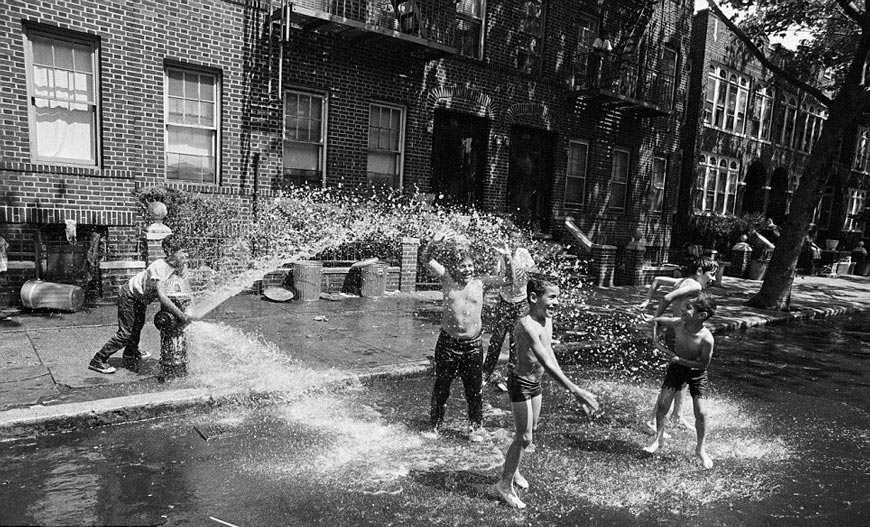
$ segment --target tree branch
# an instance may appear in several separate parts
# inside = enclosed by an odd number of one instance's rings
[[[853,20],[864,28],[867,21],[865,16],[866,14],[862,14],[854,4],[852,0],[836,0],[846,15]]]
[[[832,100],[819,89],[812,86],[798,78],[794,75],[773,63],[768,58],[748,36],[731,20],[724,14],[714,0],[707,0],[708,5],[713,12],[737,37],[747,48],[750,52],[762,65],[781,78],[793,86],[813,96],[821,103],[826,106],[830,106]]]

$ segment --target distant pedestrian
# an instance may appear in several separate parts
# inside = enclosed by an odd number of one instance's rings
[[[452,381],[458,375],[463,383],[470,424],[468,439],[476,443],[487,439],[488,435],[482,424],[482,345],[481,341],[482,323],[481,315],[485,288],[505,286],[509,282],[507,278],[494,276],[476,277],[473,261],[467,248],[458,243],[454,233],[438,232],[423,251],[430,270],[441,282],[444,300],[441,328],[435,350],[435,381],[431,400],[430,417],[431,433],[437,434],[442,424]],[[443,258],[443,264],[433,257],[436,247],[451,243],[450,247],[442,247],[439,257]],[[506,245],[497,249],[505,258],[509,258],[510,248]],[[510,277],[510,261],[507,266]]]
[[[599,407],[596,395],[579,387],[565,376],[552,350],[553,314],[559,303],[560,290],[553,282],[540,276],[533,276],[527,284],[527,296],[530,312],[518,321],[514,329],[517,346],[517,364],[509,376],[508,386],[515,426],[515,435],[506,455],[501,479],[493,486],[498,494],[511,507],[524,508],[525,504],[520,500],[515,488],[527,489],[530,485],[518,470],[526,449],[532,444],[542,404],[542,379],[545,371],[549,372],[559,384],[573,395],[587,414],[596,411]]]
[[[7,249],[9,246],[8,242],[0,235],[0,320],[4,320],[10,317],[4,314],[4,289],[7,283],[6,274],[8,267],[7,261],[8,263]]]
[[[528,250],[521,245],[524,240],[521,231],[514,231],[510,239],[515,248],[510,256],[511,283],[501,288],[495,310],[491,336],[483,366],[484,384],[499,388],[503,391],[507,390],[503,375],[495,371],[506,334],[509,341],[509,353],[508,368],[512,368],[516,359],[516,348],[513,329],[517,321],[521,316],[525,315],[528,308],[526,297],[526,285],[528,281],[528,273],[536,271],[534,260]],[[498,259],[496,266],[495,274],[505,274],[504,259]]]
[[[123,355],[126,362],[130,361],[136,366],[141,359],[149,357],[150,353],[140,351],[139,346],[141,331],[144,327],[146,311],[149,304],[157,298],[164,308],[172,313],[185,324],[196,319],[178,308],[167,295],[165,288],[166,281],[174,274],[183,274],[187,264],[188,254],[171,235],[162,241],[163,249],[167,256],[154,261],[144,270],[138,273],[120,288],[118,302],[118,331],[95,355],[89,364],[89,369],[104,374],[114,373],[116,369],[108,364],[109,357],[120,349],[124,349]]]
[[[713,462],[707,453],[705,447],[707,420],[706,398],[708,387],[708,377],[707,370],[712,358],[714,346],[713,334],[705,326],[705,322],[715,314],[716,306],[708,293],[695,293],[691,300],[687,303],[680,317],[656,317],[653,322],[653,341],[658,343],[657,328],[659,324],[675,330],[675,344],[674,352],[659,344],[659,349],[668,355],[669,363],[656,406],[656,433],[654,441],[643,449],[649,453],[654,453],[663,447],[665,438],[664,434],[666,415],[676,394],[687,384],[693,401],[697,439],[695,452],[705,468],[713,468]]]

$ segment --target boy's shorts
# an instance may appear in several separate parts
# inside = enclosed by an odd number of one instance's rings
[[[689,392],[692,397],[706,398],[708,389],[708,377],[706,369],[695,369],[676,364],[669,364],[662,387],[676,391],[680,391],[685,384],[689,384]]]
[[[511,372],[508,379],[508,394],[511,402],[524,402],[542,394],[542,385],[541,381],[530,381],[520,377]]]

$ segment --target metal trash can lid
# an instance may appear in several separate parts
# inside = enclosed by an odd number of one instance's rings
[[[268,287],[263,292],[263,296],[272,301],[279,302],[286,302],[294,298],[294,293],[286,288],[280,287]]]
[[[353,263],[350,268],[356,268],[365,267],[371,265],[372,265],[378,262],[378,258],[374,257],[366,259]]]

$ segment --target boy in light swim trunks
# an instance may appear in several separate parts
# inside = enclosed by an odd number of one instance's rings
[[[427,435],[436,435],[443,421],[451,383],[457,375],[462,379],[470,419],[469,440],[477,442],[487,439],[488,435],[482,424],[482,308],[485,288],[501,287],[509,283],[509,279],[499,276],[475,277],[473,260],[465,247],[458,243],[454,233],[438,232],[427,246],[424,256],[430,270],[441,282],[444,299],[444,311],[442,316],[441,329],[435,351],[435,381],[431,400],[430,423],[432,430]],[[453,242],[453,247],[443,251],[445,266],[432,257],[436,246],[446,242]],[[508,259],[506,265],[510,276],[510,249],[506,244],[504,248],[495,249]]]
[[[696,454],[707,469],[712,468],[713,462],[705,450],[705,442],[707,423],[707,416],[705,400],[708,387],[707,369],[712,359],[714,340],[712,333],[704,325],[705,321],[715,314],[716,306],[709,294],[699,293],[686,304],[679,318],[656,318],[655,322],[675,329],[675,344],[673,354],[666,346],[659,344],[659,349],[669,355],[669,364],[657,402],[656,424],[657,428],[654,442],[643,449],[649,453],[654,453],[664,445],[664,438],[665,417],[675,395],[687,384],[693,401],[697,439]],[[653,342],[658,342],[654,326]]]
[[[552,282],[540,276],[534,276],[528,280],[527,297],[530,312],[518,321],[514,330],[518,363],[508,377],[508,392],[511,400],[516,432],[507,453],[501,479],[493,487],[510,507],[524,508],[525,504],[518,498],[514,485],[526,490],[529,484],[520,473],[519,468],[524,452],[532,442],[541,408],[542,394],[542,378],[545,371],[549,372],[555,379],[577,399],[586,414],[598,410],[598,401],[594,394],[577,386],[565,376],[554,354],[552,347],[552,317],[559,304],[559,288]]]

